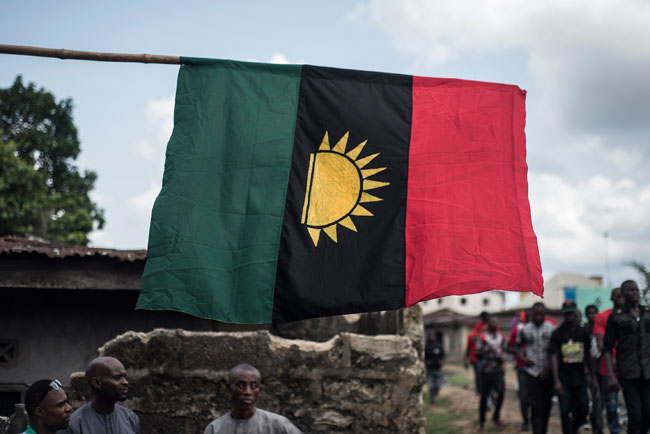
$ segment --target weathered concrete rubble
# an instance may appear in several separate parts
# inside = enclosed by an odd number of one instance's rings
[[[225,382],[229,368],[243,361],[256,366],[263,374],[264,388],[259,402],[260,407],[285,415],[306,433],[424,433],[424,421],[421,409],[421,393],[424,377],[422,357],[422,331],[405,320],[405,335],[386,335],[370,336],[351,333],[341,333],[324,342],[285,339],[271,334],[267,331],[245,332],[193,332],[159,329],[146,333],[128,332],[110,341],[98,350],[101,355],[111,355],[121,360],[127,368],[131,389],[129,400],[124,404],[139,413],[144,434],[157,433],[201,434],[208,422],[228,411],[229,403]],[[85,401],[88,390],[81,372],[72,375],[69,395],[75,409]],[[406,311],[405,315],[422,315]]]

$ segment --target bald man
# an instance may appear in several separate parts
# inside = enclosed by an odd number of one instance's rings
[[[215,420],[206,427],[204,434],[228,434],[235,433],[258,434],[303,434],[286,417],[267,411],[258,409],[256,405],[262,386],[262,381],[260,372],[252,366],[247,364],[240,364],[230,370],[228,381],[228,388],[231,398],[231,411]]]
[[[86,370],[86,379],[93,393],[91,401],[78,409],[73,413],[67,430],[60,432],[62,434],[141,434],[140,425],[138,416],[132,411],[116,403],[125,401],[127,397],[129,384],[126,378],[126,370],[120,361],[111,357],[100,357],[91,361]]]

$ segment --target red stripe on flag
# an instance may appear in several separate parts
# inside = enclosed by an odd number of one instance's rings
[[[406,224],[406,305],[441,296],[467,294],[495,289],[533,292],[540,295],[544,292],[536,237],[533,231],[528,200],[527,169],[525,158],[525,92],[515,86],[460,80],[413,77],[413,109],[409,164]]]

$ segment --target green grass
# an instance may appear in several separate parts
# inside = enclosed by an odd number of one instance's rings
[[[454,434],[458,432],[458,427],[453,425],[454,421],[467,417],[467,415],[457,411],[453,408],[450,399],[446,397],[436,399],[435,407],[425,403],[424,411],[426,419],[426,434]],[[425,391],[424,396],[425,402],[428,402],[428,395]]]
[[[474,379],[466,375],[460,374],[452,374],[447,379],[449,384],[456,387],[467,388],[474,388]]]

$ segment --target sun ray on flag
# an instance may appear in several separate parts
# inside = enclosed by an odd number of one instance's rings
[[[362,206],[358,204],[350,214],[356,216],[373,216],[373,214]]]
[[[346,154],[350,159],[355,160],[356,160],[367,142],[367,140],[365,140],[362,142]]]
[[[345,227],[355,232],[357,232],[357,229],[352,220],[348,215],[347,217],[340,221],[339,224],[344,227]]]
[[[362,177],[365,179],[375,174],[383,171],[387,169],[386,167],[379,167],[381,168],[367,169],[361,170]]]
[[[340,139],[332,150],[332,151],[337,152],[344,155],[349,135],[349,131],[347,132],[346,132],[344,136]]]
[[[376,181],[370,180],[364,180],[363,186],[363,190],[365,191],[383,187],[390,184],[387,182]]]
[[[363,168],[365,166],[369,163],[380,154],[378,153],[377,153],[358,160],[356,160],[356,164],[359,169]]]
[[[326,131],[321,143],[321,144],[318,150],[321,151],[329,151],[330,149],[329,141],[328,132]]]
[[[319,239],[321,230],[320,229],[310,228],[309,227],[307,228],[310,236],[315,246],[319,245],[318,244]]]
[[[383,199],[369,194],[364,192],[365,193],[362,193],[359,203],[364,203],[373,202],[382,201]]]
[[[336,224],[334,224],[323,228],[323,231],[335,242],[337,242],[337,235]]]

